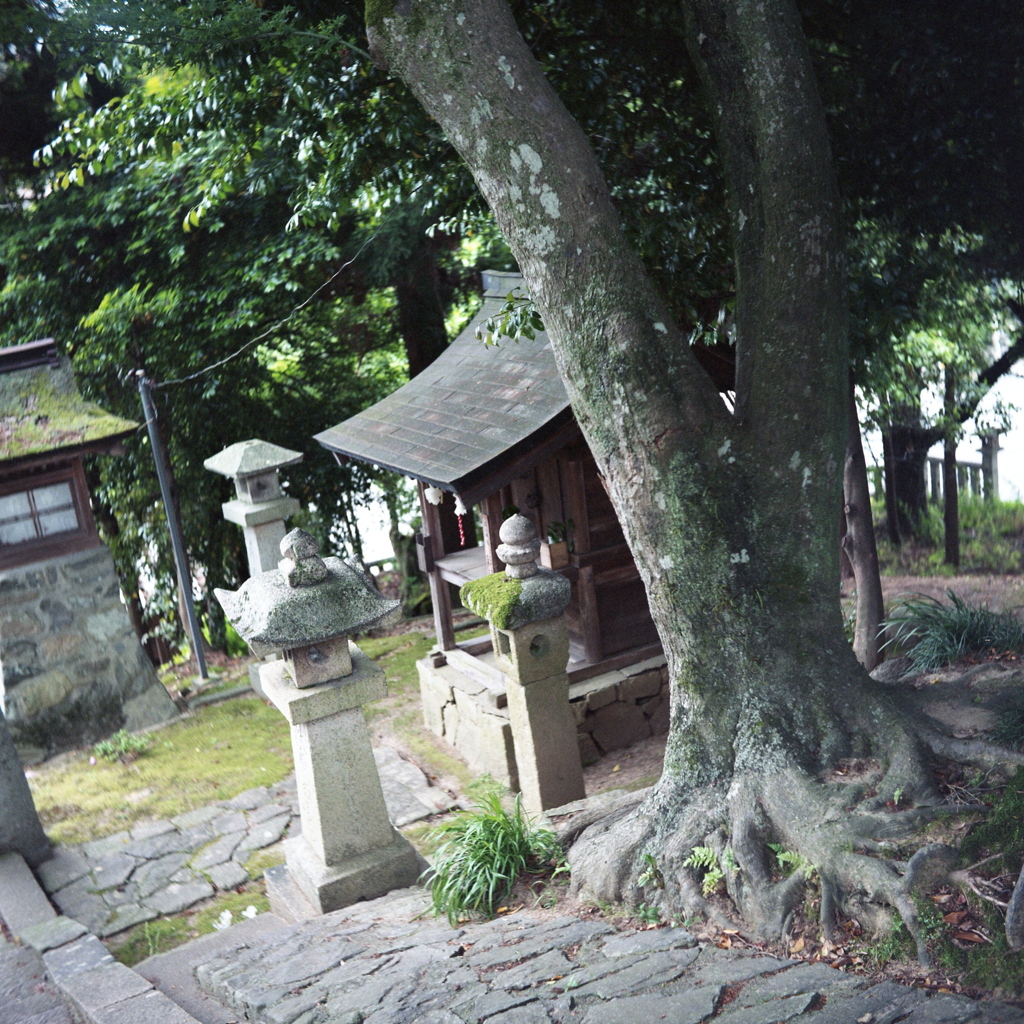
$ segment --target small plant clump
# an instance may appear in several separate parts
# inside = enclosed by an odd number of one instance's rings
[[[787,876],[798,872],[802,873],[805,879],[810,879],[817,868],[802,854],[786,850],[779,844],[769,843],[768,845],[781,869]]]
[[[903,598],[895,613],[881,625],[890,637],[884,646],[896,645],[910,648],[907,652],[916,670],[923,671],[933,670],[959,660],[968,654],[990,652],[1001,653],[1024,650],[1024,626],[1009,612],[998,613],[963,600],[950,590],[946,592],[950,603],[945,604],[928,595],[914,595]]]
[[[726,879],[715,850],[707,846],[698,846],[692,849],[690,854],[683,862],[683,866],[693,868],[703,873],[701,886],[703,896],[710,896]]]
[[[1015,693],[996,710],[997,722],[991,733],[991,738],[1000,745],[1016,751],[1024,751],[1024,695]]]
[[[430,839],[441,843],[436,850],[433,868],[428,872],[433,910],[439,916],[444,913],[453,926],[470,912],[493,916],[498,903],[507,896],[518,877],[529,871],[557,876],[568,871],[563,851],[555,832],[534,826],[522,809],[520,796],[516,797],[511,812],[505,809],[497,792],[482,796],[476,810],[462,813],[432,831]]]
[[[134,761],[146,751],[150,745],[151,740],[149,736],[138,736],[121,729],[105,740],[94,745],[93,750],[94,756],[114,763],[118,762],[125,764]]]

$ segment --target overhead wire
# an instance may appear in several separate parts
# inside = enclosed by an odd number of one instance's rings
[[[152,382],[153,389],[168,387],[192,381],[227,364],[278,330],[314,300],[318,294],[330,285],[350,266],[355,262],[362,253],[380,234],[379,230],[363,242],[356,254],[344,264],[300,303],[281,319],[225,357],[191,374],[182,377],[160,382]]]

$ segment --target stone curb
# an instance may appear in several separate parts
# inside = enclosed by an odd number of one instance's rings
[[[201,707],[222,702],[241,696],[256,692],[248,683],[241,686],[227,690],[204,694],[200,694],[193,698],[187,698],[186,702],[189,710],[193,711]]]
[[[76,1009],[86,1024],[201,1024],[135,971],[117,962],[98,938],[72,919],[56,915],[40,886],[19,854],[0,856],[0,914],[18,941],[40,952],[48,974],[62,994]]]

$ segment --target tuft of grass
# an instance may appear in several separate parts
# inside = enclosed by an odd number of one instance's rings
[[[520,796],[516,795],[511,812],[505,810],[496,791],[481,797],[477,810],[459,814],[433,831],[432,840],[439,843],[429,876],[432,902],[435,915],[445,914],[453,926],[470,911],[493,917],[497,904],[507,896],[517,878],[527,871],[549,874],[553,877],[568,871],[563,851],[555,832],[534,826],[522,809]]]
[[[1024,627],[1011,612],[997,613],[963,600],[950,590],[946,592],[950,603],[946,604],[930,596],[918,594],[902,597],[894,612],[882,625],[889,638],[884,646],[909,647],[908,654],[915,668],[922,671],[937,669],[972,653],[1018,651],[1024,649]]]
[[[136,759],[147,750],[151,742],[151,737],[147,735],[134,735],[122,729],[105,740],[94,745],[93,753],[96,757],[112,762],[118,762],[126,764]]]
[[[1024,751],[1024,694],[1014,693],[996,709],[997,721],[995,728],[991,731],[991,738],[1000,745],[1013,750]]]
[[[37,809],[51,839],[63,843],[84,842],[118,832],[142,820],[169,817],[235,795],[254,786],[275,784],[291,772],[293,764],[288,724],[279,712],[254,696],[206,706],[149,736],[152,742],[145,757],[130,764],[100,762],[90,766],[87,752],[66,756],[38,767],[29,781]]]
[[[253,852],[245,862],[244,866],[252,879],[257,880],[262,878],[266,869],[285,863],[285,857],[282,843],[278,842],[270,846]]]

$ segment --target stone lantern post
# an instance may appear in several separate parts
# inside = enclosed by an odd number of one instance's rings
[[[317,913],[323,913],[415,883],[426,864],[389,821],[362,705],[387,695],[384,673],[348,637],[352,634],[392,622],[400,615],[400,602],[383,599],[362,575],[337,558],[320,559],[316,539],[301,530],[293,530],[282,539],[280,567],[248,579],[237,592],[214,591],[230,621],[258,656],[282,650],[284,658],[259,666],[264,695],[282,712],[290,724],[303,832],[285,843],[286,868],[267,872],[267,886],[274,911],[293,920],[307,915],[291,896],[293,883]]]
[[[300,504],[295,498],[284,495],[280,489],[279,469],[302,462],[303,454],[257,439],[252,439],[231,445],[203,462],[206,470],[234,479],[237,499],[222,504],[224,519],[243,528],[251,577],[276,568],[280,557],[279,546],[286,533],[285,520],[299,510]]]
[[[532,521],[518,514],[502,523],[496,555],[507,565],[505,571],[465,584],[460,592],[464,605],[490,621],[496,659],[507,679],[507,698],[520,786],[525,808],[534,813],[584,798],[585,792],[575,720],[569,705],[567,668],[569,645],[564,613],[571,596],[570,582],[559,573],[536,566],[540,545]]]
[[[275,569],[280,558],[280,545],[286,533],[285,520],[299,510],[300,504],[297,499],[283,494],[280,487],[279,469],[302,462],[303,454],[257,439],[252,439],[231,445],[203,462],[207,470],[233,479],[237,498],[221,505],[225,520],[242,526],[245,541],[250,577]],[[249,666],[250,685],[259,695],[265,697],[260,679],[260,663]],[[268,656],[267,661],[276,660],[279,656],[275,653]]]

